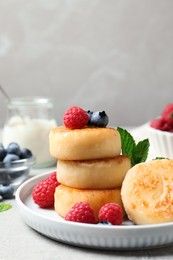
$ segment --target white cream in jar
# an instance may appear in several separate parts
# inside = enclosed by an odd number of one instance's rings
[[[11,142],[17,142],[21,147],[25,147],[31,150],[33,154],[36,158],[36,167],[39,168],[47,167],[55,165],[56,161],[50,154],[49,149],[49,133],[52,128],[56,127],[56,120],[52,118],[50,111],[53,108],[50,105],[50,101],[46,102],[47,99],[34,99],[34,103],[32,97],[29,101],[25,99],[25,106],[21,106],[20,102],[16,103],[15,101],[15,109],[9,106],[9,111],[12,112],[5,125],[3,129],[2,137],[2,141],[5,147]]]
[[[6,146],[11,142],[16,142],[22,147],[26,147],[31,150],[34,155],[35,155],[37,164],[39,165],[44,164],[53,164],[53,159],[49,152],[49,140],[48,136],[51,129],[56,126],[56,121],[52,119],[53,120],[39,119],[30,119],[26,117],[22,118],[17,116],[10,119],[10,120],[5,126],[3,130],[3,138],[2,140],[4,145]]]

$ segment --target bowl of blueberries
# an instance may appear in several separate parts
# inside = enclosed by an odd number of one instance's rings
[[[12,142],[14,143],[9,143],[9,145],[5,148],[0,142],[0,196],[1,200],[4,199],[10,199],[14,197],[14,193],[18,186],[25,181],[28,177],[29,172],[31,168],[34,164],[35,162],[35,158],[30,150],[26,148],[21,148],[18,143]]]

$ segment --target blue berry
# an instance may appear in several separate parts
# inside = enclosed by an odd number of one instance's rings
[[[14,154],[7,154],[3,160],[3,163],[8,164],[12,162],[13,161],[19,160],[20,158],[20,157]]]
[[[0,188],[0,194],[3,198],[4,199],[10,199],[14,198],[14,188],[10,185],[1,185]]]
[[[0,194],[0,202],[4,201],[3,200],[3,198]]]
[[[101,221],[97,224],[104,225],[112,225],[110,222],[106,221]]]
[[[0,162],[2,162],[5,157],[7,153],[5,149],[1,143],[0,146]]]
[[[105,111],[100,112],[99,111],[91,113],[89,120],[89,125],[97,127],[106,127],[109,121],[109,119],[106,113],[105,112]]]
[[[89,118],[87,125],[89,126],[93,125],[91,123],[91,120],[90,120],[93,113],[93,112],[89,110],[85,112],[88,114]]]
[[[21,152],[20,147],[17,143],[10,143],[7,148],[7,153],[10,154],[14,154],[20,157]]]
[[[29,149],[25,148],[23,148],[22,147],[21,152],[20,158],[22,159],[26,159],[32,157],[32,153]]]

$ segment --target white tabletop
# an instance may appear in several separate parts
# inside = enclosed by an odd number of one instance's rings
[[[34,230],[27,226],[22,220],[16,205],[15,199],[6,201],[12,203],[12,209],[4,212],[0,213],[0,260],[43,260],[52,260],[56,259],[61,260],[61,259],[65,260],[67,259],[74,260],[78,259],[87,260],[91,259],[95,260],[110,259],[165,259],[173,259],[173,246],[165,248],[148,250],[128,251],[120,251],[114,250],[110,251],[90,249],[71,246],[52,240],[38,233]],[[43,169],[41,170],[32,170],[30,176],[31,177],[38,174],[52,170],[53,169]]]

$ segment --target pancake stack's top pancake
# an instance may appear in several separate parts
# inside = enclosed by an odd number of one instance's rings
[[[58,159],[63,160],[82,160],[97,159],[113,157],[120,154],[121,150],[121,140],[119,132],[113,128],[93,128],[87,127],[80,129],[76,129],[72,130],[68,129],[63,126],[61,126],[52,129],[49,136],[50,147],[50,151],[51,155]]]

